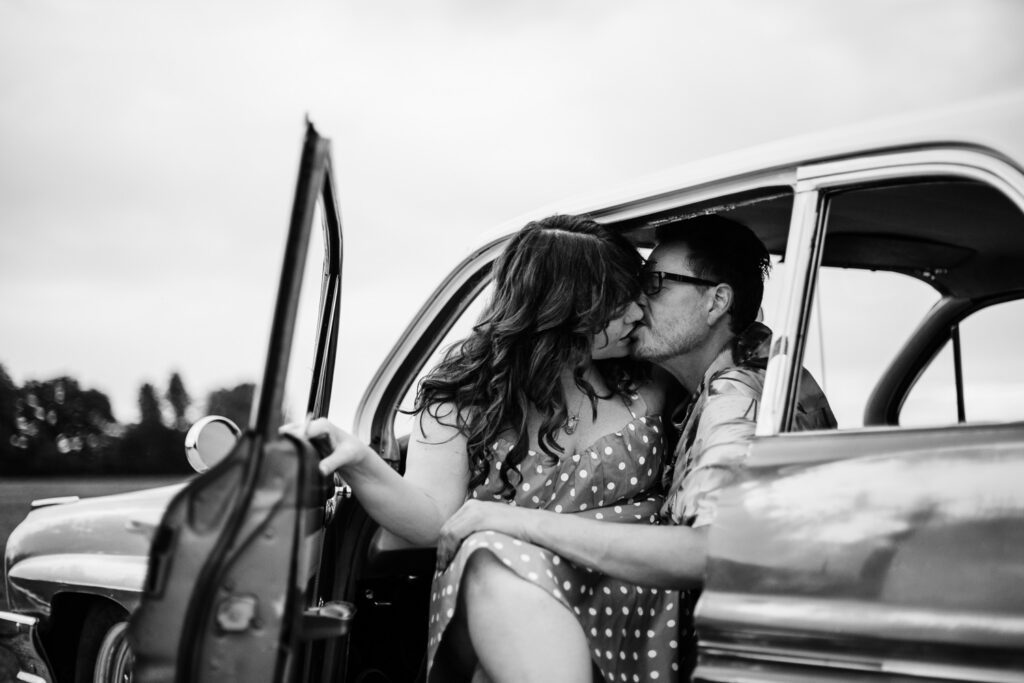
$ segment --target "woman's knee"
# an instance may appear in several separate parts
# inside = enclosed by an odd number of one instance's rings
[[[517,584],[522,584],[523,580],[505,565],[493,554],[485,550],[477,550],[468,559],[464,571],[462,592],[466,600],[478,603],[482,601],[498,601],[510,591],[515,591]]]

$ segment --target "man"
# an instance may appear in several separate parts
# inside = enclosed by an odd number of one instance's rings
[[[756,321],[770,264],[766,248],[748,228],[718,216],[700,216],[659,234],[659,245],[650,256],[642,277],[644,317],[633,332],[634,356],[652,361],[671,374],[690,396],[675,421],[680,433],[674,456],[665,469],[666,499],[662,512],[664,525],[654,526],[607,523],[575,516],[469,501],[444,526],[438,550],[439,564],[445,565],[469,533],[490,528],[547,548],[575,563],[638,585],[677,589],[692,598],[703,584],[707,560],[707,527],[715,518],[719,492],[741,473],[758,412],[770,331]],[[798,409],[797,428],[830,428],[836,425],[827,401],[808,374],[804,372]],[[516,578],[493,563],[482,563],[487,590],[467,591],[468,599],[494,601],[479,613],[515,610],[515,605],[500,604],[500,585]]]

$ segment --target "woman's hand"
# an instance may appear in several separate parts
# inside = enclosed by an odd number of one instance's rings
[[[326,476],[338,470],[364,462],[373,452],[358,439],[335,425],[325,418],[318,418],[302,424],[293,422],[281,428],[281,432],[290,433],[313,442],[323,457],[319,463],[320,472]]]
[[[444,524],[441,528],[437,549],[437,566],[440,571],[446,568],[454,557],[465,538],[476,531],[487,530],[499,531],[522,540],[529,540],[528,535],[529,522],[538,514],[555,514],[531,509],[521,508],[503,503],[493,502],[485,502],[471,499],[465,502]]]

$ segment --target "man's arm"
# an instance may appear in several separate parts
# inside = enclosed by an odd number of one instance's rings
[[[673,525],[665,526],[613,523],[498,503],[472,500],[468,502],[442,526],[438,552],[438,565],[446,567],[464,539],[473,532],[481,530],[496,530],[549,549],[562,557],[610,576],[637,584],[682,589],[702,587],[707,557],[707,539],[705,530]]]

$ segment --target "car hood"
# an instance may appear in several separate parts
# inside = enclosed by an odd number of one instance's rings
[[[6,547],[4,564],[11,607],[43,610],[57,592],[98,592],[112,595],[141,591],[152,536],[171,498],[185,486],[184,482],[179,484],[43,507],[31,511],[23,522],[11,533]]]

